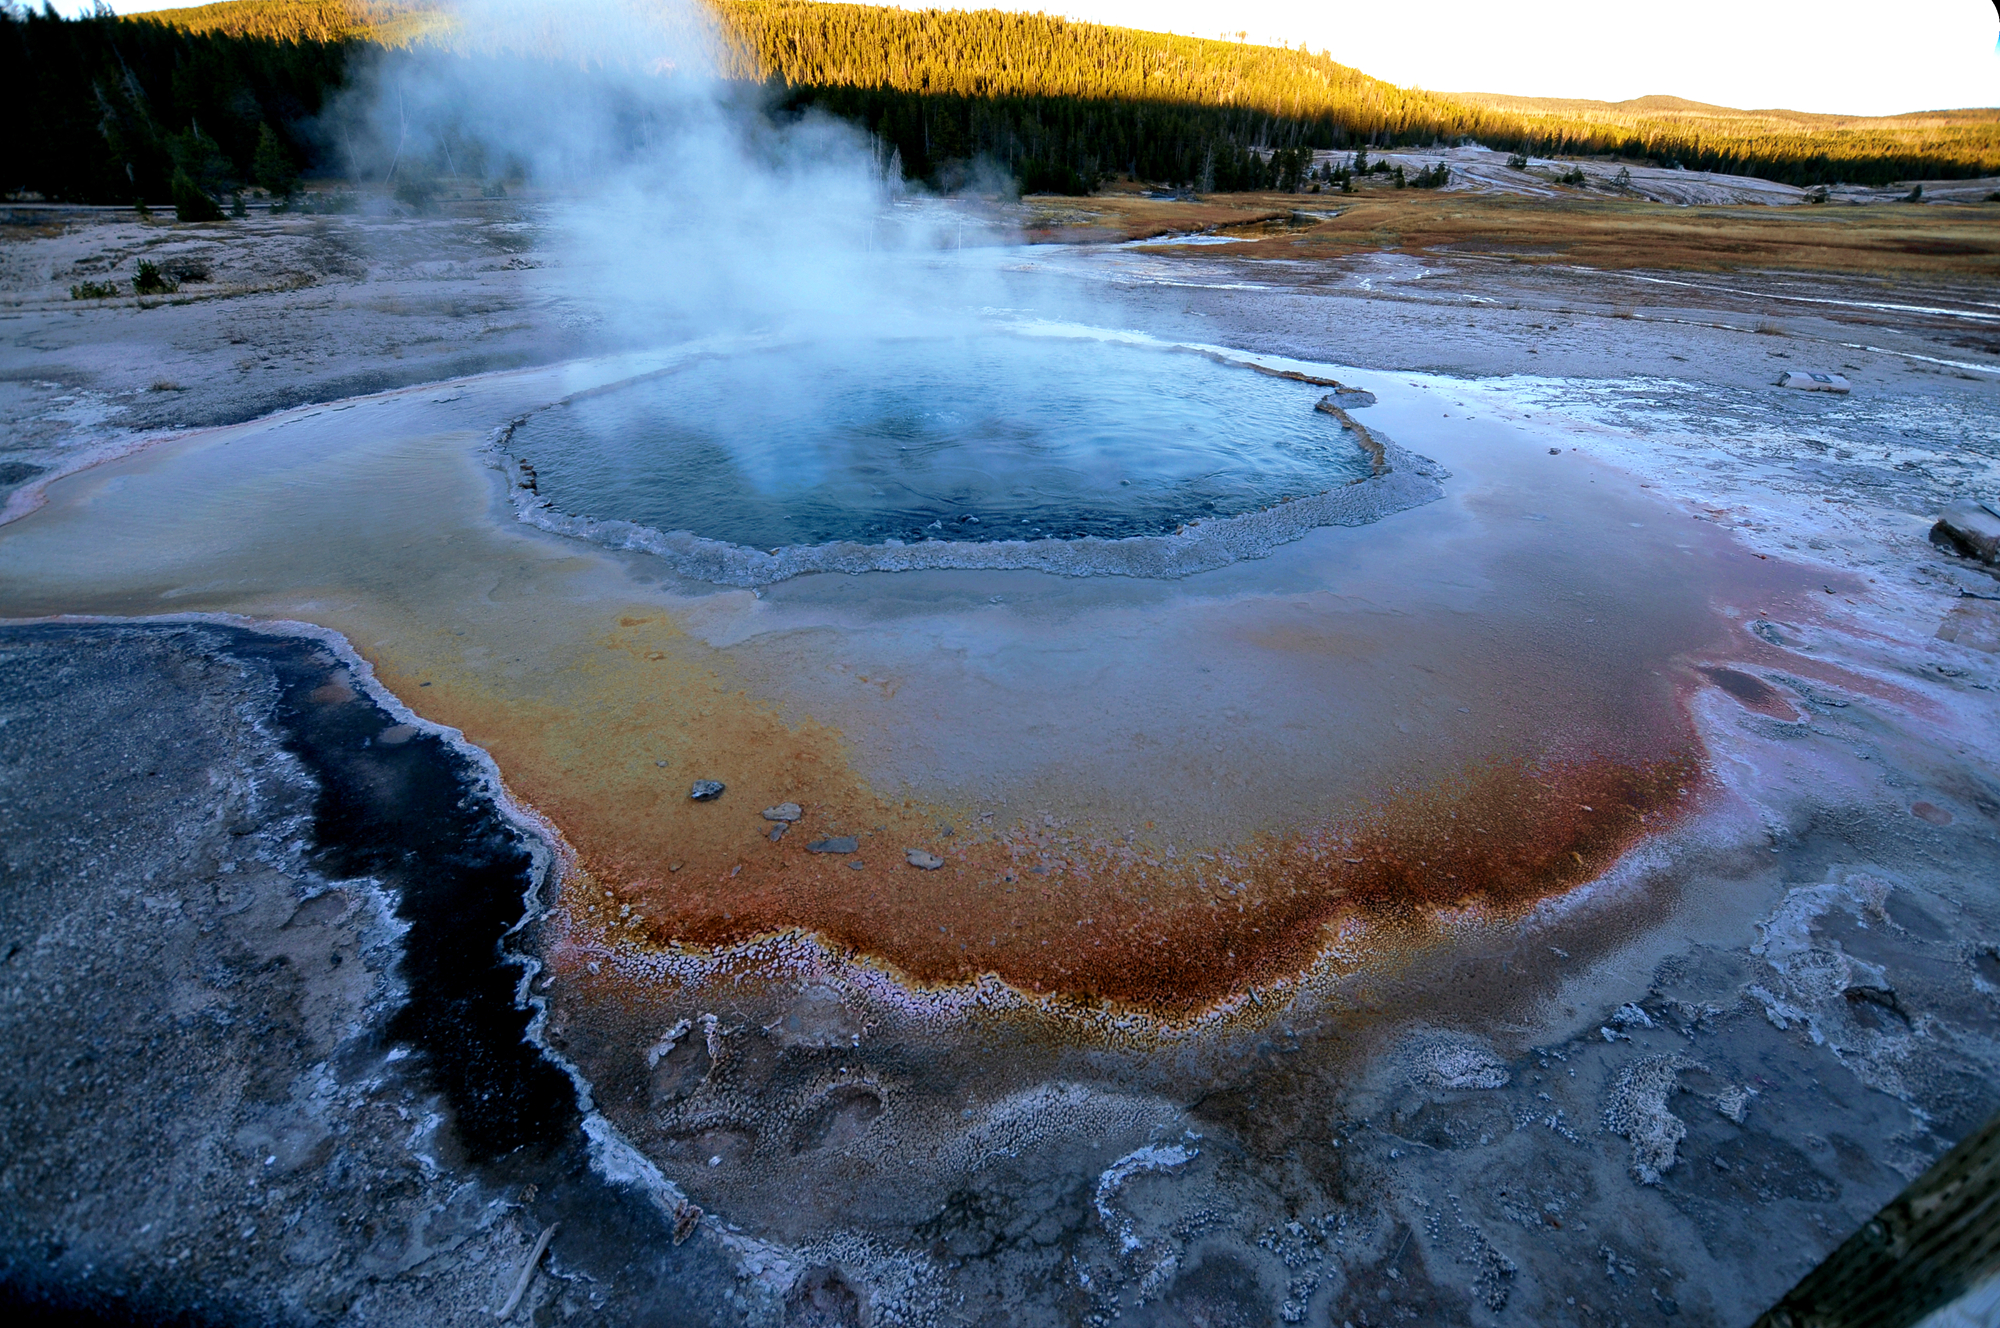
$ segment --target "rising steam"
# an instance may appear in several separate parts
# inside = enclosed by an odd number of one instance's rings
[[[694,335],[764,330],[822,339],[880,335],[994,302],[988,266],[939,258],[943,222],[902,197],[900,171],[869,135],[825,115],[773,116],[763,87],[738,76],[745,67],[705,9],[693,0],[453,0],[451,21],[411,48],[380,53],[324,125],[356,176],[404,186],[431,174],[515,179],[548,200],[546,253],[564,292],[604,314],[616,341],[642,345]]]

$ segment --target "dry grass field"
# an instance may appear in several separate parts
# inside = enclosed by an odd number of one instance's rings
[[[1109,190],[1087,199],[1029,198],[1031,239],[1074,243],[1206,232],[1243,237],[1241,250],[1216,247],[1208,252],[1316,260],[1372,250],[1492,255],[1526,263],[1567,263],[1607,269],[1643,268],[1706,271],[1777,268],[1796,271],[1985,280],[2000,280],[2000,204],[1933,206],[1676,207],[1640,201],[1583,197],[1542,199],[1492,194],[1371,189],[1352,195],[1235,194],[1209,196],[1193,203],[1150,198],[1135,189]]]

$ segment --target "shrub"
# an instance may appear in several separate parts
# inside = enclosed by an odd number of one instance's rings
[[[396,183],[393,191],[395,199],[420,214],[426,214],[436,210],[437,187],[432,180],[414,175],[406,175]]]
[[[1921,203],[1923,199],[1923,188],[1921,184],[1917,184],[1901,201],[1908,203]]]
[[[174,167],[174,188],[177,207],[181,201],[182,188],[177,181],[184,175],[187,182],[186,192],[199,194],[209,199],[213,209],[213,199],[236,188],[232,164],[218,144],[197,126],[191,125],[186,132],[172,136],[166,145]],[[211,220],[217,218],[202,216],[182,220]]]
[[[199,187],[186,170],[177,168],[172,178],[170,189],[177,220],[184,222],[204,222],[221,220],[223,215],[213,199]]]
[[[185,255],[168,260],[161,269],[168,280],[176,284],[205,282],[211,279],[211,267],[207,260],[198,256]]]
[[[162,271],[159,266],[150,260],[140,260],[132,283],[135,294],[142,296],[171,293],[178,289],[178,282],[170,275]]]
[[[1510,169],[1526,171],[1530,159],[1523,153],[1517,152],[1510,155],[1507,160],[1507,165]]]
[[[73,300],[89,300],[110,298],[116,296],[121,292],[117,283],[87,281],[71,285],[69,289]]]
[[[1588,178],[1579,166],[1572,169],[1558,176],[1558,182],[1566,185],[1579,186],[1587,186]]]
[[[359,195],[351,190],[304,194],[299,205],[301,210],[309,214],[348,214],[359,210]]]
[[[1420,171],[1409,180],[1410,187],[1432,189],[1441,187],[1449,181],[1451,171],[1444,163],[1439,162]]]

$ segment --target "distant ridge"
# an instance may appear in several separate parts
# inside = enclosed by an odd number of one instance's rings
[[[1872,126],[1926,124],[1976,125],[2000,123],[2000,107],[1922,110],[1887,116],[1865,116],[1803,112],[1780,108],[1742,109],[1699,102],[1665,94],[1652,94],[1617,102],[1581,99],[1535,97],[1483,92],[1457,92],[1439,94],[1464,104],[1523,115],[1556,115],[1604,124],[1634,122],[1648,117],[1764,124],[1807,130],[1864,128]]]

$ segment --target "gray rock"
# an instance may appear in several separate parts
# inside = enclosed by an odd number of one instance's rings
[[[1432,1090],[1492,1090],[1505,1087],[1512,1078],[1504,1062],[1489,1049],[1468,1037],[1448,1035],[1420,1035],[1409,1049],[1408,1072],[1411,1082],[1421,1088]]]
[[[691,787],[690,798],[695,801],[711,801],[721,797],[727,785],[719,781],[711,780],[695,780]]]
[[[940,869],[945,863],[941,857],[920,848],[911,848],[906,851],[906,859],[911,866],[927,871]]]
[[[1846,394],[1850,392],[1850,383],[1840,374],[1805,371],[1788,370],[1781,374],[1775,385],[1801,390]]]
[[[792,802],[786,802],[763,810],[762,815],[768,821],[789,823],[799,821],[802,816],[802,810],[799,804]]]
[[[858,851],[858,838],[850,836],[824,838],[810,842],[807,846],[809,852],[835,854],[849,854]]]
[[[1960,546],[1986,562],[2000,561],[2000,518],[1992,507],[1972,499],[1959,499],[1945,506],[1939,515],[1938,526]]]
[[[1332,392],[1321,398],[1319,407],[1332,407],[1345,410],[1371,406],[1377,403],[1375,393],[1362,389],[1343,385],[1338,387]]]
[[[779,822],[771,827],[768,836],[771,842],[776,843],[784,837],[790,827],[787,822]]]

